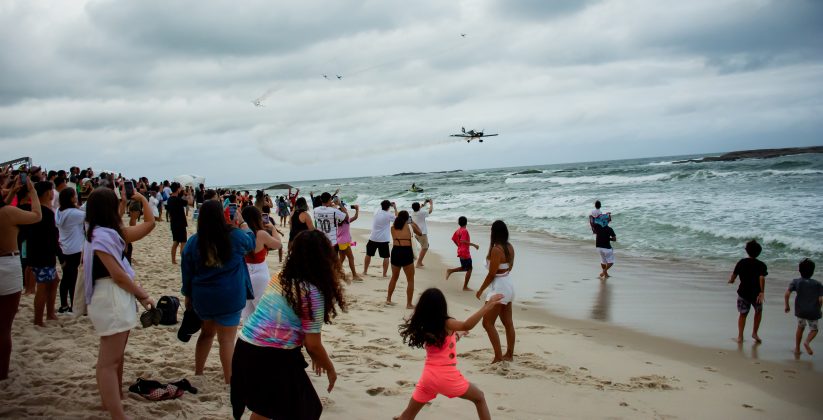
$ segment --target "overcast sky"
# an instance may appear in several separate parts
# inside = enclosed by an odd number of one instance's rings
[[[210,184],[266,182],[388,174],[399,172],[481,168],[728,151],[738,149],[823,144],[823,0],[597,0],[359,1],[60,1],[0,0],[0,161],[27,154],[50,169],[75,165],[118,170],[131,177],[169,178],[184,173],[204,175]],[[468,144],[447,136],[463,126],[501,134],[481,144]],[[261,97],[264,108],[251,104]]]

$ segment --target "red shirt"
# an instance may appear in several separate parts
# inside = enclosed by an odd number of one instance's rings
[[[457,254],[458,258],[465,259],[471,258],[469,247],[470,237],[468,230],[464,227],[459,227],[454,233],[452,237],[452,241],[457,245]]]

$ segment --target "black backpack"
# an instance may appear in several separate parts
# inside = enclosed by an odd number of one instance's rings
[[[178,298],[173,296],[162,296],[157,303],[156,307],[162,311],[162,315],[160,323],[162,325],[173,325],[177,324],[177,314],[180,306],[180,302]]]

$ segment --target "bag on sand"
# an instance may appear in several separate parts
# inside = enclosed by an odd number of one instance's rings
[[[162,316],[160,320],[160,325],[173,325],[177,324],[177,314],[180,306],[180,302],[178,298],[173,296],[162,296],[158,301],[156,307],[162,311]]]

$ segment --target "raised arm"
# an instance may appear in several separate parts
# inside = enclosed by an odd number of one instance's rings
[[[351,206],[355,211],[355,213],[353,217],[350,217],[349,222],[350,223],[351,223],[358,219],[359,215],[359,210],[360,206],[356,204],[355,204]]]
[[[419,227],[416,223],[412,222],[410,225],[411,228],[414,233],[414,234],[419,236],[422,235],[422,232]]]
[[[433,200],[431,199],[429,199],[429,207],[428,212],[430,215],[433,211]]]
[[[15,225],[25,225],[39,222],[42,218],[42,212],[39,198],[30,179],[27,179],[28,195],[31,201],[32,210],[28,211],[13,207],[11,207],[11,222]]]
[[[282,241],[280,235],[276,229],[273,229],[271,236],[266,230],[261,230],[257,232],[256,238],[258,242],[264,245],[268,248],[273,250],[282,249]]]
[[[145,237],[152,231],[155,226],[155,220],[152,211],[143,211],[143,221],[140,225],[124,227],[123,230],[124,239],[129,243],[135,242]],[[143,209],[149,209],[149,204],[145,197],[141,194],[137,193],[132,198],[141,202]],[[122,197],[126,197],[124,193]]]

